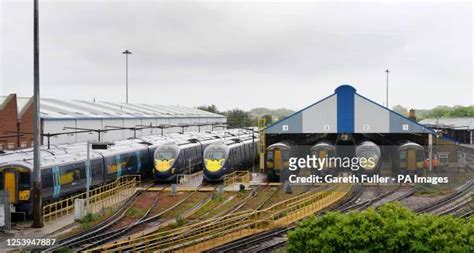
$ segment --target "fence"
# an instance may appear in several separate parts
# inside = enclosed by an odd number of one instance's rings
[[[278,227],[283,227],[323,209],[343,198],[349,191],[352,185],[340,185],[331,187],[323,191],[319,192],[308,192],[281,202],[260,211],[248,210],[208,220],[187,226],[171,230],[151,234],[138,238],[129,239],[105,245],[103,247],[94,249],[91,251],[113,251],[117,252],[132,251],[168,251],[197,252],[209,249],[240,238]]]
[[[250,180],[250,172],[248,171],[236,171],[229,174],[225,175],[224,180],[224,184],[225,186],[233,184],[242,183],[248,183]]]
[[[117,203],[131,196],[136,189],[136,187],[140,185],[140,175],[127,175],[117,178],[114,182],[89,190],[89,201],[92,213],[99,211],[104,207]],[[49,204],[43,206],[42,210],[43,222],[50,222],[66,215],[72,214],[74,211],[74,203],[76,199],[86,199],[86,193],[83,192]]]
[[[9,193],[6,191],[0,191],[0,230],[10,231],[11,227],[11,215],[10,210]]]

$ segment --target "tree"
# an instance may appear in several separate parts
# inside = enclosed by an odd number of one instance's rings
[[[219,114],[220,113],[217,108],[214,104],[210,105],[205,106],[207,105],[198,106],[197,109],[210,112],[213,113]]]
[[[408,112],[407,108],[404,107],[400,105],[395,105],[397,106],[392,107],[392,110],[404,116],[408,116]]]
[[[474,252],[474,218],[466,220],[449,216],[437,216],[429,214],[418,215],[398,203],[390,203],[384,205],[379,209],[370,208],[362,212],[352,212],[348,214],[342,214],[338,212],[331,212],[323,216],[313,216],[300,223],[296,229],[289,232],[288,252]]]
[[[253,122],[252,121],[252,117],[251,119],[250,113],[244,111],[240,109],[234,109],[224,113],[227,117],[228,128],[247,127],[251,126]]]
[[[272,124],[273,120],[273,119],[272,115],[266,114],[265,116],[264,114],[262,118],[265,119],[265,124],[268,125]]]

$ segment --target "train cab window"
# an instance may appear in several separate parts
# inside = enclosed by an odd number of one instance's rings
[[[28,172],[20,172],[19,175],[19,186],[23,188],[29,188],[30,186],[30,173]]]
[[[206,154],[206,159],[218,160],[223,159],[224,159],[224,152],[220,151],[211,151]]]
[[[401,153],[400,151],[400,160],[406,160],[406,152],[402,151]]]
[[[274,155],[273,151],[268,151],[267,154],[267,160],[272,161],[274,160]]]
[[[282,159],[285,161],[289,160],[290,156],[289,158],[289,152],[282,150]]]
[[[173,151],[160,151],[156,153],[158,154],[157,155],[156,159],[159,160],[169,160],[174,159],[175,155],[175,152]]]

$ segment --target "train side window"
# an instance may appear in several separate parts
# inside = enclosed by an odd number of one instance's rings
[[[53,187],[53,177],[51,168],[49,168],[42,171],[44,172],[42,173],[41,174],[42,188],[48,188]]]
[[[128,161],[126,166],[129,167],[137,167],[137,157],[136,153],[132,154],[128,156]]]
[[[92,167],[91,170],[93,176],[97,175],[101,175],[102,173],[102,169],[103,165],[101,160],[96,160],[91,162]]]

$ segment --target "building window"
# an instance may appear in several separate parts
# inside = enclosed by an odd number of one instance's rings
[[[26,141],[22,141],[20,144],[21,148],[25,148],[28,147],[28,142]]]
[[[439,159],[441,163],[448,163],[449,153],[439,153]]]
[[[15,148],[15,144],[13,143],[8,143],[7,145],[7,149],[14,149]]]

